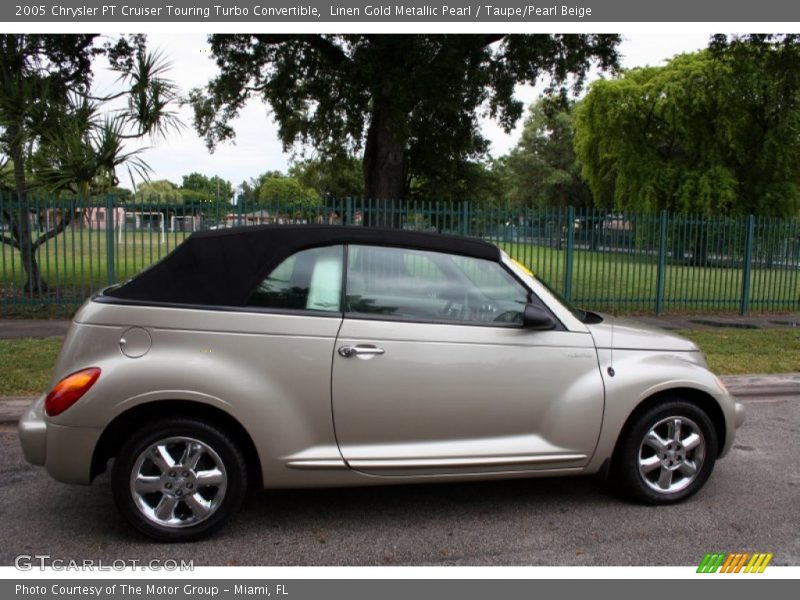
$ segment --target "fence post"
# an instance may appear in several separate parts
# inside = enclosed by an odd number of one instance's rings
[[[469,201],[462,201],[462,232],[464,236],[469,236],[469,229],[470,231],[469,222]]]
[[[344,225],[353,225],[353,218],[352,209],[353,201],[351,197],[347,197],[346,202],[344,220]]]
[[[662,210],[660,216],[658,261],[656,289],[656,300],[655,309],[657,316],[663,312],[663,308],[665,291],[666,269],[667,233],[668,215],[667,210]]]
[[[574,206],[569,206],[567,212],[566,247],[565,277],[564,294],[565,299],[569,302],[572,298],[572,285],[574,254],[574,242],[575,210]]]
[[[745,242],[743,262],[742,291],[740,306],[740,314],[745,315],[749,312],[750,291],[752,270],[752,252],[755,218],[751,213],[746,219]]]
[[[106,195],[106,240],[107,254],[106,258],[107,270],[107,285],[111,285],[116,282],[115,267],[115,246],[114,233],[115,229],[114,224],[114,204],[112,194]]]

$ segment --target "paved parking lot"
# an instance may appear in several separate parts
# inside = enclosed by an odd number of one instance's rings
[[[18,554],[46,554],[59,559],[193,559],[196,565],[678,565],[697,564],[707,550],[774,552],[773,564],[800,565],[800,397],[748,397],[748,419],[730,455],[719,463],[709,483],[694,499],[677,506],[655,508],[632,504],[615,497],[602,483],[592,478],[539,479],[484,483],[369,488],[259,492],[251,497],[237,520],[210,540],[188,545],[161,545],[150,543],[129,529],[118,515],[112,501],[106,475],[89,487],[68,486],[52,481],[43,470],[24,463],[13,426],[0,427],[1,474],[0,499],[0,564],[11,565]]]

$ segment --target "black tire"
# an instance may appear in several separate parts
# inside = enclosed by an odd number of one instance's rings
[[[625,430],[612,464],[612,482],[626,495],[640,502],[653,505],[670,504],[687,499],[703,487],[713,470],[718,452],[718,443],[716,431],[707,413],[695,404],[676,398],[668,398],[642,411]],[[701,434],[701,446],[689,449],[675,442],[667,432],[672,418],[680,418],[682,432],[690,431]],[[645,438],[655,426],[657,434],[671,445],[671,449],[656,450],[651,441],[645,444]],[[640,460],[651,465],[652,470],[646,473],[640,472]],[[665,486],[668,477],[675,490]],[[685,474],[698,465],[692,476]],[[662,475],[665,479],[661,484]]]
[[[150,423],[133,432],[116,455],[111,478],[112,490],[116,505],[127,521],[141,533],[159,542],[190,542],[206,537],[223,525],[240,507],[247,488],[247,468],[243,453],[227,432],[203,421],[190,418],[174,417]],[[165,446],[173,459],[191,444],[200,458],[195,469],[185,470],[179,466],[167,472],[143,454],[152,446],[164,440],[174,440]],[[135,494],[132,481],[134,469],[145,476],[157,478],[162,489],[151,493]],[[155,513],[149,517],[144,512],[152,503],[153,509],[168,493],[172,508],[169,512],[176,524],[162,524]],[[205,513],[200,510],[193,512],[188,501],[198,496],[214,508]],[[204,486],[201,479],[194,476],[198,474],[215,475],[223,484]],[[171,488],[167,493],[165,485]]]

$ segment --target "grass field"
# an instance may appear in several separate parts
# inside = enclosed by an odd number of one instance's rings
[[[0,396],[23,396],[40,394],[46,391],[55,362],[62,343],[61,338],[50,338],[46,339],[20,339],[0,340]]]
[[[600,310],[608,310],[615,306],[622,312],[654,312],[658,269],[656,256],[645,254],[626,254],[575,250],[572,279],[572,299],[575,304]],[[664,286],[664,311],[669,312],[735,312],[739,310],[742,294],[742,270],[737,268],[703,267],[667,264]],[[754,310],[775,311],[800,309],[800,269],[777,269],[753,268],[751,277],[750,308]],[[566,288],[565,277],[566,251],[525,244],[499,244],[503,249],[561,292]]]
[[[679,332],[697,343],[705,354],[711,370],[720,375],[727,375],[800,372],[800,328],[755,330],[731,328],[711,328]]]
[[[62,288],[65,292],[89,290],[86,295],[99,287],[107,285],[108,267],[108,239],[105,232],[70,230],[50,240],[38,250],[39,267],[47,282],[53,287]],[[135,274],[167,254],[185,239],[189,234],[184,232],[170,232],[163,235],[146,231],[126,232],[122,237],[115,233],[113,237],[114,255],[113,267],[117,280],[123,280]],[[25,275],[19,252],[5,245],[0,244],[0,284],[4,290],[11,287],[21,288],[25,280]]]
[[[800,329],[745,330],[729,328],[719,329],[714,328],[679,332],[698,343],[704,352],[713,371],[721,375],[794,372],[800,370]],[[40,394],[46,390],[61,343],[59,338],[0,340],[0,396],[19,396]]]
[[[108,284],[108,241],[105,232],[69,231],[46,243],[39,251],[40,268],[52,290],[48,296],[25,297],[21,292],[25,277],[18,251],[0,243],[0,314],[8,316],[34,316],[53,313],[45,305],[78,304],[94,291]],[[654,312],[657,282],[657,257],[651,253],[618,253],[575,250],[572,277],[572,299],[575,304],[589,308],[622,312]],[[739,268],[705,267],[668,264],[664,284],[664,310],[668,312],[734,312],[739,311],[742,293],[742,272]],[[113,237],[113,274],[116,281],[124,280],[145,268],[169,252],[189,234],[183,232],[155,233],[140,231]],[[752,269],[750,308],[756,311],[785,311],[800,310],[800,269],[756,267]],[[501,247],[562,293],[565,288],[566,251],[554,248],[523,243],[500,243]]]

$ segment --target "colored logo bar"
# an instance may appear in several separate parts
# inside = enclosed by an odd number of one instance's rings
[[[763,573],[773,557],[773,553],[743,553],[706,553],[697,569],[696,573]]]

